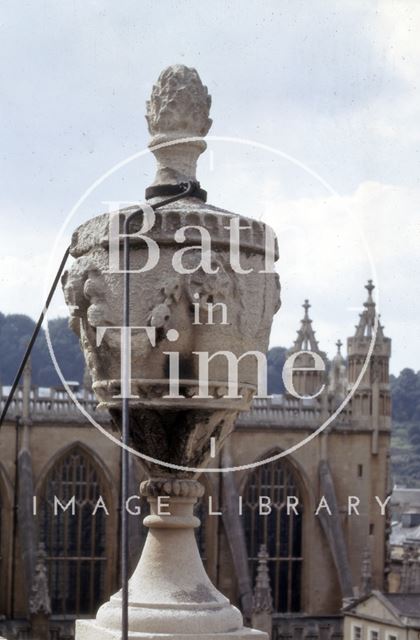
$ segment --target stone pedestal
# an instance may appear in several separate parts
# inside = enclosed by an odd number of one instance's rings
[[[193,514],[194,505],[203,492],[203,486],[195,480],[172,480],[163,479],[144,482],[141,489],[142,494],[148,496],[151,512],[144,522],[149,532],[141,558],[129,584],[129,638],[192,640],[196,638],[202,640],[245,640],[252,639],[267,640],[267,634],[244,628],[241,614],[213,585],[205,572],[198,550],[193,530],[201,524]],[[76,639],[81,640],[114,640],[121,637],[121,595],[118,593],[99,609],[96,620],[92,621],[78,620],[76,624]]]
[[[152,137],[151,148],[159,164],[155,181],[146,194],[152,206],[162,205],[155,213],[147,235],[138,235],[146,220],[132,209],[101,215],[82,224],[73,234],[70,252],[75,261],[63,277],[64,295],[71,311],[71,325],[80,338],[96,396],[118,427],[122,424],[122,391],[129,387],[129,438],[131,447],[147,456],[142,462],[149,480],[141,487],[150,502],[151,514],[144,522],[150,529],[141,560],[129,583],[129,638],[194,640],[268,639],[265,633],[244,628],[241,613],[212,585],[201,563],[193,529],[200,525],[192,510],[203,489],[196,479],[210,458],[210,438],[220,446],[232,430],[239,411],[247,410],[260,383],[261,362],[268,348],[272,317],[279,307],[279,284],[273,261],[279,256],[273,233],[263,223],[208,205],[195,175],[197,158],[207,146],[202,138],[210,130],[210,98],[196,71],[178,64],[165,70],[158,79],[147,107],[147,120]],[[76,640],[101,640],[121,638],[122,593],[118,593],[100,607],[95,621],[77,620]],[[132,330],[130,371],[122,363],[122,341],[124,282],[119,260],[125,221],[131,212],[130,243],[130,326]],[[162,198],[179,191],[185,181],[195,188],[182,201],[163,204]],[[148,263],[150,242],[158,259],[154,268],[142,269]],[[170,497],[170,516],[159,512],[159,503]]]
[[[166,634],[129,632],[129,640],[193,640],[196,638],[199,640],[268,640],[267,634],[251,629],[243,628],[243,630],[217,634],[210,634],[206,633],[200,634],[196,633],[190,634],[182,634],[174,633]],[[96,621],[90,621],[78,620],[76,624],[76,637],[85,640],[116,640],[121,638],[121,632],[115,631],[109,631],[97,625]]]

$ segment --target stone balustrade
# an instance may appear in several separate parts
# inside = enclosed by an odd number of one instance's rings
[[[325,416],[320,399],[313,399],[302,400],[280,395],[274,395],[268,398],[255,398],[250,411],[242,413],[239,417],[236,424],[241,428],[262,426],[269,427],[283,426],[305,428],[316,428],[321,425],[327,415],[332,414],[332,409],[329,407]],[[346,411],[342,411],[334,421],[335,424],[350,425],[350,414]]]
[[[33,387],[31,391],[29,405],[31,417],[33,422],[54,421],[70,421],[85,422],[86,419],[72,399],[64,389],[52,388]],[[73,389],[73,392],[79,404],[87,411],[91,414],[97,414],[96,408],[97,401],[93,394],[89,392],[78,391]],[[9,408],[8,415],[8,420],[14,420],[17,416],[21,416],[23,411],[23,397],[22,390],[20,387],[16,392]],[[0,396],[0,409],[2,409],[7,399],[10,387],[2,386]],[[109,417],[106,413],[101,413],[101,418],[105,416],[108,421]]]
[[[250,411],[241,413],[236,424],[241,428],[264,426],[269,427],[284,427],[315,428],[320,425],[323,420],[323,408],[319,399],[301,400],[280,395],[274,395],[268,398],[255,398]],[[33,422],[64,421],[86,422],[85,418],[71,398],[63,388],[51,388],[33,387],[31,391],[30,404],[30,410]],[[101,420],[109,421],[109,415],[105,412],[97,412],[97,401],[93,393],[82,390],[73,389],[73,393],[82,407],[92,415],[100,416]],[[16,392],[9,409],[8,416],[9,420],[22,415],[23,407],[22,389],[20,387]],[[342,411],[335,420],[335,424],[346,426],[350,425],[351,415],[348,411]],[[0,409],[4,406],[10,387],[4,386],[0,389]]]

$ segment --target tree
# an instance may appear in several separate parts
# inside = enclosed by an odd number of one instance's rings
[[[409,421],[416,419],[420,419],[420,372],[415,373],[412,369],[407,368],[402,370],[398,377],[393,377],[391,381],[391,387],[393,407],[393,419],[400,422]]]
[[[16,314],[5,315],[0,313],[0,381],[6,385],[10,385],[13,380],[35,327],[35,322],[26,315]],[[51,340],[57,360],[63,372],[65,379],[82,383],[84,367],[83,356],[77,338],[68,327],[68,322],[66,318],[58,318],[50,321],[49,325]],[[39,386],[54,386],[62,385],[51,359],[44,330],[41,329],[32,351],[32,383]]]
[[[267,357],[268,394],[279,394],[284,393],[284,386],[282,378],[282,372],[286,358],[287,349],[283,347],[274,347],[269,350]]]

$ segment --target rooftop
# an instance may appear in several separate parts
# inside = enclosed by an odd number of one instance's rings
[[[420,593],[388,593],[383,595],[394,607],[398,612],[402,616],[414,618],[420,618]]]

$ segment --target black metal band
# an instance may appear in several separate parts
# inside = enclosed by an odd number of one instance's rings
[[[185,189],[185,183],[181,183],[177,184],[165,184],[147,187],[145,191],[145,195],[146,199],[150,199],[156,197],[164,197],[181,194]],[[200,188],[200,182],[192,182],[193,188],[192,192],[190,193],[190,197],[195,197],[200,199],[206,203],[207,197],[207,192]]]

